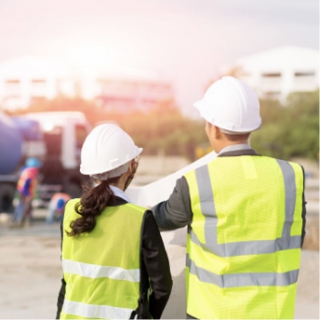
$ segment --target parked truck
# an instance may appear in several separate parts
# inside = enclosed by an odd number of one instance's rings
[[[13,121],[8,117],[4,114],[0,113],[0,150],[1,148],[0,157],[0,212],[5,211],[11,210],[12,204],[12,198],[15,192],[15,188],[17,177],[18,176],[15,171],[15,169],[19,164],[21,160],[22,154],[22,137],[17,127]]]
[[[10,212],[13,210],[12,201],[14,197],[17,182],[21,168],[28,157],[36,157],[42,162],[42,166],[40,170],[40,182],[38,186],[38,193],[37,206],[46,207],[54,193],[63,191],[74,197],[80,196],[82,191],[82,186],[86,181],[86,176],[81,175],[79,171],[80,155],[80,151],[85,138],[90,130],[90,126],[82,112],[40,112],[26,114],[22,116],[11,118],[0,112],[0,147],[2,151],[0,153],[0,212]]]

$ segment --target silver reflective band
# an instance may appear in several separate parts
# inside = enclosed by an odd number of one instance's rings
[[[106,277],[111,279],[120,280],[124,280],[132,282],[140,282],[140,269],[125,269],[118,267],[101,266],[97,265],[90,264],[78,262],[62,259],[63,272],[79,275],[84,277],[93,278],[102,278]]]
[[[293,221],[295,205],[296,193],[296,191],[295,174],[293,169],[289,163],[285,161],[281,160],[277,160],[278,163],[281,169],[283,175],[285,188],[285,209],[286,217],[283,229],[282,238],[286,238],[290,237],[290,232]]]
[[[216,245],[209,243],[201,243],[194,232],[190,232],[190,238],[193,243],[201,247],[202,250],[209,252],[221,257],[228,257],[244,255],[251,255],[273,253],[277,251],[288,249],[295,249],[301,247],[301,236],[292,236],[287,239],[280,238],[273,240],[265,240],[251,241],[239,242],[227,243]]]
[[[219,256],[226,257],[254,254],[261,254],[274,252],[280,250],[300,248],[301,244],[301,236],[290,236],[290,231],[293,221],[294,209],[295,201],[291,200],[296,198],[296,193],[295,176],[294,171],[290,164],[281,160],[277,160],[283,174],[285,189],[285,221],[282,233],[282,237],[274,240],[247,241],[219,244],[217,242],[217,228],[218,218],[216,212],[213,192],[208,169],[208,166],[203,166],[195,170],[196,177],[199,193],[200,202],[201,206],[201,210],[205,217],[204,234],[205,232],[205,243],[200,243],[194,232],[190,231],[190,240],[196,244],[201,246],[203,250],[209,251]]]
[[[67,314],[75,315],[83,317],[91,318],[114,319],[129,319],[133,310],[124,308],[114,307],[103,305],[96,305],[88,304],[77,302],[70,301],[65,299],[63,305],[62,311]]]
[[[226,274],[221,275],[213,273],[198,266],[187,255],[187,267],[189,265],[190,273],[196,275],[200,281],[212,284],[222,288],[240,287],[247,286],[287,286],[293,284],[297,282],[299,270],[294,270],[283,273],[274,273],[270,272],[262,273],[248,273]]]

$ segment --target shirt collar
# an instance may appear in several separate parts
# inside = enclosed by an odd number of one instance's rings
[[[112,185],[110,185],[110,189],[113,191],[114,195],[130,203],[131,203],[131,201],[125,193],[120,189]]]
[[[227,146],[220,150],[221,151],[217,154],[220,155],[222,153],[232,151],[244,150],[251,149],[251,147],[247,144],[237,144],[233,145]]]

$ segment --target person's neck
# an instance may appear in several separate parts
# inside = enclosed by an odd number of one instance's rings
[[[117,181],[117,183],[113,183],[109,184],[111,185],[123,191],[124,191],[124,187],[125,183],[123,182]]]
[[[127,173],[122,174],[117,181],[111,184],[112,185],[123,191],[125,190],[125,187],[128,179],[130,175],[130,172],[125,172]]]

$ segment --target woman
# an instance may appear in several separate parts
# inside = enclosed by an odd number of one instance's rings
[[[62,228],[62,263],[64,276],[58,299],[57,318],[122,318],[160,318],[171,293],[172,281],[167,255],[158,229],[151,211],[136,205],[131,204],[124,192],[134,177],[138,164],[138,157],[142,150],[136,146],[130,136],[114,124],[103,124],[94,128],[85,140],[81,153],[80,173],[90,175],[93,179],[95,187],[85,189],[82,198],[70,200],[66,205]]]

